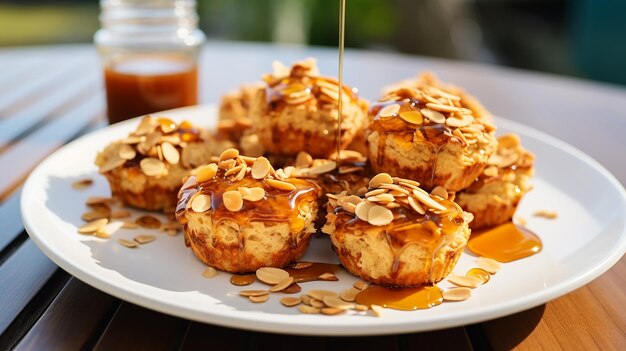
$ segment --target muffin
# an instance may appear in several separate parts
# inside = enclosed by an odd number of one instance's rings
[[[262,267],[283,267],[299,259],[308,246],[311,236],[315,231],[313,224],[316,218],[318,209],[317,201],[321,194],[320,187],[306,180],[291,177],[281,169],[275,170],[265,157],[254,158],[241,156],[236,149],[228,149],[220,157],[220,161],[197,169],[180,190],[176,216],[185,233],[185,243],[201,261],[219,270],[237,273],[252,272]]]
[[[460,87],[450,84],[442,82],[438,79],[436,75],[431,72],[423,72],[416,77],[408,79],[390,85],[382,89],[383,96],[391,92],[403,88],[436,87],[444,92],[461,98],[460,102],[461,106],[470,110],[475,117],[486,121],[491,122],[493,118],[492,114],[481,104],[479,100]]]
[[[175,208],[177,201],[177,193],[185,178],[192,169],[209,161],[211,155],[218,154],[232,144],[214,140],[209,134],[186,121],[178,124],[167,118],[155,118],[148,116],[142,119],[137,128],[124,139],[113,142],[97,155],[95,162],[99,168],[99,172],[107,178],[113,195],[126,205],[147,210],[166,210]]]
[[[241,139],[244,135],[252,126],[252,122],[249,116],[251,104],[259,90],[264,87],[263,83],[259,82],[242,85],[239,90],[225,94],[221,99],[219,111],[217,130],[217,137],[225,139],[230,141],[236,145],[239,145]]]
[[[393,177],[386,173],[380,173],[372,178],[369,185],[369,192],[359,196],[352,195],[330,196],[327,222],[322,231],[330,236],[335,251],[344,267],[353,274],[368,282],[381,285],[400,287],[432,285],[442,280],[451,272],[467,243],[470,232],[468,225],[472,218],[471,214],[463,211],[456,203],[445,199],[447,192],[438,192],[434,195],[422,190],[416,181]]]
[[[402,88],[392,91],[372,106],[370,110],[370,124],[367,130],[367,139],[370,163],[374,172],[387,172],[395,176],[419,181],[424,189],[430,190],[440,185],[449,191],[458,191],[468,186],[483,172],[489,158],[497,150],[497,142],[494,135],[495,127],[482,119],[475,117],[470,109],[462,107],[463,98],[444,91],[437,86],[423,85],[417,88]]]
[[[474,214],[474,221],[469,225],[473,230],[483,229],[505,223],[511,220],[521,199],[531,188],[529,181],[534,172],[534,155],[522,147],[519,137],[514,134],[507,134],[498,138],[498,151],[487,160],[489,165],[469,187],[456,194],[456,202],[465,210]]]
[[[275,62],[273,74],[264,76],[266,87],[256,94],[250,109],[250,115],[255,132],[267,153],[295,156],[301,151],[305,151],[316,158],[326,158],[336,150],[336,139],[338,120],[338,107],[339,89],[337,80],[319,75],[314,59],[294,63],[291,69]],[[344,85],[342,95],[343,110],[341,120],[341,132],[340,145],[342,149],[346,148],[363,129],[367,121],[367,102],[357,96],[356,91]]]

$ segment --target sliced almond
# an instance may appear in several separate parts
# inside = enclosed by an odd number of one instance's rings
[[[308,173],[312,175],[317,175],[327,173],[333,171],[336,167],[336,162],[332,161],[327,161],[312,167],[309,169]]]
[[[219,161],[221,161],[233,159],[237,158],[239,155],[239,150],[233,148],[229,148],[222,152],[220,156],[219,157]]]
[[[310,301],[310,305],[313,307],[320,308],[320,309],[326,307],[326,306],[323,301],[316,299],[311,299]]]
[[[243,200],[250,201],[254,202],[262,200],[265,196],[265,191],[263,188],[259,187],[255,187],[251,188],[247,188],[247,192],[248,193],[244,194],[239,187],[239,191],[243,194],[242,195]]]
[[[236,212],[240,210],[243,206],[243,199],[241,193],[238,191],[226,191],[223,195],[223,203],[226,208],[230,211],[232,212]]]
[[[393,202],[395,199],[396,198],[392,195],[388,193],[384,193],[375,196],[367,197],[367,200],[371,202],[377,202],[386,203]]]
[[[384,307],[380,306],[381,305],[372,304],[370,307],[373,312],[375,316],[380,317],[381,317],[384,311]]]
[[[145,244],[154,241],[156,238],[156,236],[152,235],[138,235],[134,237],[133,240],[140,244]]]
[[[339,295],[335,292],[326,290],[310,290],[305,294],[313,298],[318,300],[323,301],[324,297],[330,297],[328,296],[336,297]]]
[[[300,293],[301,291],[302,290],[300,285],[296,283],[293,283],[288,287],[281,291],[283,292],[281,293],[290,294]]]
[[[353,287],[361,291],[366,289],[369,288],[369,284],[361,280],[357,280],[353,285]]]
[[[488,273],[493,274],[497,273],[501,268],[501,264],[497,261],[493,259],[485,257],[479,257],[476,261],[477,265],[481,268],[488,272]]]
[[[200,167],[197,171],[196,176],[197,181],[199,182],[203,182],[207,181],[211,179],[216,175],[218,168],[217,164],[213,163],[208,165]]]
[[[307,268],[312,266],[314,264],[311,262],[301,261],[299,262],[298,262],[291,267],[294,269],[302,269]]]
[[[314,300],[313,298],[307,295],[301,295],[301,299],[303,304],[311,306],[311,301]]]
[[[379,116],[384,118],[388,117],[392,117],[396,114],[397,114],[400,109],[400,105],[398,104],[391,104],[382,108],[379,112]]]
[[[446,189],[444,187],[440,186],[436,186],[431,192],[432,195],[435,195],[440,197],[444,199],[447,199],[448,197],[448,193]]]
[[[136,229],[141,227],[136,223],[135,222],[125,221],[123,224],[122,228],[129,229]]]
[[[161,148],[163,155],[164,159],[170,164],[178,164],[178,163],[180,159],[180,154],[176,148],[176,147],[169,143],[169,142],[165,142],[161,144]]]
[[[475,267],[470,269],[466,272],[466,276],[473,277],[477,278],[481,280],[483,284],[485,284],[490,281],[491,275],[491,274],[485,270],[484,269]]]
[[[321,274],[318,278],[321,280],[326,281],[336,281],[340,280],[332,273],[327,273],[329,272]]]
[[[262,179],[266,177],[269,173],[271,169],[271,165],[268,159],[264,157],[260,157],[258,158],[257,158],[252,167],[252,169],[251,173],[253,178],[256,179]]]
[[[449,117],[446,121],[446,123],[448,126],[456,128],[465,127],[471,124],[474,118],[470,115],[463,115],[461,116],[453,116]]]
[[[339,296],[342,300],[346,301],[351,302],[355,301],[356,297],[361,290],[352,287],[341,291]]]
[[[442,205],[438,203],[438,202],[431,198],[429,194],[424,191],[420,189],[415,189],[414,188],[413,193],[418,200],[429,207],[438,210],[444,211],[447,209]]]
[[[400,112],[399,116],[405,121],[409,123],[417,125],[421,125],[423,122],[423,118],[422,114],[418,111],[403,111],[405,112]]]
[[[329,307],[338,308],[346,310],[354,308],[354,304],[350,302],[345,301],[342,299],[336,296],[325,296],[323,300],[324,304]]]
[[[319,314],[321,310],[318,308],[312,306],[304,305],[300,305],[298,309],[301,313],[308,314]]]
[[[270,292],[266,290],[243,290],[239,292],[240,297],[241,296],[247,297],[254,296],[258,296],[269,295]]]
[[[483,280],[475,277],[462,276],[456,275],[451,275],[447,277],[447,281],[458,286],[462,287],[475,288],[483,284]]]
[[[150,158],[145,158],[140,161],[140,167],[144,174],[148,176],[158,176],[163,175],[166,171],[165,164],[158,159],[149,157]]]
[[[372,178],[369,183],[369,188],[373,188],[371,189],[377,188],[382,184],[393,184],[393,178],[387,173],[379,173]]]
[[[269,298],[269,294],[265,294],[267,295],[253,296],[249,296],[249,300],[254,303],[261,303],[266,302]]]
[[[290,191],[295,189],[295,187],[293,184],[283,181],[272,179],[266,179],[265,182],[273,188],[281,190]]]
[[[365,311],[369,310],[369,307],[365,305],[357,304],[356,304],[354,309],[357,311]]]
[[[118,156],[123,159],[127,160],[131,160],[135,158],[136,154],[136,153],[135,149],[131,146],[127,144],[122,144],[124,145],[121,145],[118,151]]]
[[[90,222],[98,219],[107,218],[111,215],[108,211],[89,211],[82,214],[81,217],[84,220]]]
[[[392,222],[394,217],[392,211],[382,206],[372,206],[368,212],[368,223],[375,226],[381,226],[386,225]]]
[[[388,192],[389,190],[385,188],[379,188],[365,193],[365,196],[368,197],[375,196]],[[382,186],[385,184],[381,185]]]
[[[491,177],[497,177],[499,173],[499,171],[497,167],[495,166],[489,166],[485,168],[483,172],[486,176]]]
[[[92,179],[81,179],[83,180],[79,180],[72,183],[72,187],[75,189],[79,190],[84,189],[94,184]]]
[[[312,156],[308,153],[304,151],[300,151],[296,157],[295,166],[299,168],[303,168],[311,166],[313,162],[313,160]]]
[[[280,299],[280,303],[285,306],[288,307],[293,307],[302,303],[302,299],[299,297],[290,297],[286,296],[288,297],[283,297]]]
[[[226,171],[230,170],[236,166],[236,160],[232,159],[227,159],[229,160],[220,161],[218,164],[218,168]]]
[[[437,111],[427,108],[425,108],[420,110],[423,116],[427,118],[431,121],[435,123],[444,123],[447,121],[446,120],[445,116],[441,113]]]
[[[459,287],[457,288],[453,288],[449,290],[447,290],[442,293],[443,297],[444,300],[449,301],[463,301],[468,299],[471,295],[471,289],[466,287]]]
[[[241,170],[246,168],[247,167],[243,164],[241,164],[239,165],[234,167],[225,172],[224,176],[225,175],[227,177],[235,174],[239,174],[239,173]]]
[[[283,290],[290,286],[294,281],[294,278],[292,277],[287,277],[278,283],[273,286],[268,290],[271,292],[278,292]]]
[[[161,227],[161,221],[157,218],[153,216],[149,215],[145,215],[138,217],[135,221],[135,223],[144,228],[151,229],[157,229]]]
[[[209,279],[214,277],[219,274],[218,273],[218,272],[215,268],[208,266],[210,267],[206,267],[202,274],[203,277],[207,279]]]
[[[426,104],[427,107],[433,110],[445,112],[457,112],[461,111],[461,109],[455,106],[446,105],[438,103],[433,103],[431,102]]]
[[[408,197],[408,202],[412,209],[418,213],[422,215],[424,215],[425,214],[425,210],[421,204],[413,197]]]
[[[138,247],[138,243],[134,241],[124,239],[120,238],[119,240],[118,238],[118,243],[128,248],[134,248]]]
[[[118,221],[108,222],[105,226],[100,227],[95,233],[95,236],[102,238],[108,238],[120,229],[122,228],[123,224],[123,222]]]
[[[364,221],[368,221],[369,217],[369,212],[371,208],[375,206],[375,205],[369,202],[365,201],[364,201],[356,205],[355,212],[358,218]]]
[[[118,210],[113,212],[112,212],[110,216],[112,218],[118,218],[116,219],[123,218],[127,218],[131,216],[131,212],[127,210]]]
[[[194,212],[198,213],[202,213],[207,211],[211,209],[212,205],[211,197],[209,195],[201,194],[197,194],[191,201],[191,208]]]
[[[140,135],[144,135],[149,133],[153,131],[157,126],[157,125],[154,121],[150,116],[145,116],[147,117],[142,118],[134,133],[135,134]]]
[[[123,165],[127,160],[116,156],[108,159],[105,162],[99,169],[100,173],[105,173],[110,171]]]
[[[289,276],[289,273],[283,269],[272,267],[264,267],[257,269],[256,274],[257,278],[261,281],[267,284],[271,285],[275,285],[290,277]]]
[[[85,203],[90,206],[92,205],[105,204],[109,204],[115,201],[116,200],[110,197],[92,196],[87,199]]]
[[[82,234],[87,234],[96,232],[100,228],[105,226],[108,222],[108,218],[100,218],[102,219],[97,219],[87,223],[82,226],[78,228],[78,232]]]
[[[547,219],[554,219],[558,218],[558,214],[556,211],[544,210],[540,210],[533,213],[533,216],[546,218]]]

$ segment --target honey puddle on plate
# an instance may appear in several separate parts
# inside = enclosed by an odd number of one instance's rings
[[[390,288],[379,286],[373,286],[357,294],[356,303],[368,306],[377,305],[387,308],[402,310],[408,310],[425,309],[433,307],[442,303],[443,299],[442,290],[436,286],[419,287],[411,288]]]
[[[524,258],[535,254],[541,251],[542,247],[542,243],[539,237],[530,230],[510,222],[498,226],[481,232],[473,233],[467,246],[470,251],[477,255],[494,259],[500,262],[509,262]]]

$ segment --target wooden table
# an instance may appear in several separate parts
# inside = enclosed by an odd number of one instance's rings
[[[68,275],[45,257],[27,236],[20,221],[20,187],[31,169],[48,154],[76,137],[105,126],[103,90],[98,59],[93,46],[79,45],[0,50],[0,349],[35,350],[73,350],[77,349],[122,350],[268,349],[341,350],[375,347],[380,350],[429,348],[460,349],[604,349],[626,349],[626,259],[622,258],[612,269],[591,283],[550,303],[507,317],[478,324],[425,333],[355,338],[301,337],[243,331],[192,322],[138,307],[103,293]],[[626,184],[626,165],[623,161],[626,125],[626,89],[494,67],[371,52],[349,51],[346,60],[346,82],[361,88],[362,96],[374,99],[382,85],[413,75],[419,70],[430,69],[474,92],[495,113],[551,133],[577,146],[593,156]],[[202,94],[204,103],[215,102],[223,92],[255,79],[268,70],[273,59],[288,61],[309,56],[318,57],[323,72],[336,73],[335,50],[280,47],[266,45],[208,42],[202,56]],[[549,118],[556,115],[567,116],[569,122],[564,127],[562,119]]]

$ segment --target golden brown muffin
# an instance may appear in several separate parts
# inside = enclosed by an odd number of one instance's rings
[[[492,114],[481,104],[479,100],[460,87],[447,83],[441,82],[436,75],[431,72],[421,72],[418,76],[395,83],[383,88],[383,95],[386,95],[391,92],[403,88],[417,88],[421,87],[434,86],[450,94],[461,97],[461,107],[470,109],[475,117],[481,119],[491,122],[493,118]]]
[[[339,91],[338,82],[332,78],[319,76],[314,59],[295,63],[290,69],[279,63],[274,63],[274,74],[265,76],[266,88],[257,93],[250,110],[250,114],[256,134],[265,150],[270,153],[295,156],[301,151],[305,151],[317,158],[327,158],[336,148],[336,133],[338,122],[338,105]],[[341,121],[341,148],[346,148],[365,126],[367,119],[367,102],[357,96],[356,91],[345,85],[342,91],[343,111]]]
[[[178,124],[166,118],[154,118],[147,116],[142,119],[137,128],[125,139],[113,142],[97,155],[95,162],[99,168],[99,172],[105,176],[109,182],[113,196],[121,200],[124,204],[147,210],[162,210],[173,209],[177,202],[177,193],[183,182],[183,178],[189,175],[191,169],[208,162],[211,156],[219,153],[231,145],[227,142],[217,142],[207,132],[195,127],[186,121]]]
[[[176,215],[184,230],[186,243],[200,260],[217,269],[235,273],[252,272],[261,267],[282,267],[300,258],[308,246],[311,236],[315,231],[313,224],[316,218],[318,208],[317,201],[321,194],[320,187],[305,180],[288,176],[283,169],[274,170],[265,157],[254,158],[240,156],[236,149],[228,149],[221,155],[219,164],[212,164],[198,168],[180,190]]]
[[[397,287],[432,285],[443,279],[451,272],[467,243],[470,232],[468,225],[472,217],[471,213],[464,212],[456,203],[442,198],[447,196],[446,192],[440,193],[443,197],[428,193],[420,188],[417,182],[400,178],[392,178],[389,174],[381,173],[372,178],[368,193],[358,196],[329,196],[329,207],[327,217],[327,222],[322,231],[330,236],[333,247],[341,262],[348,271],[366,281],[377,284]]]
[[[534,172],[534,155],[522,147],[519,137],[514,134],[507,134],[498,138],[498,150],[488,161],[489,165],[470,187],[456,194],[456,202],[465,210],[474,214],[474,221],[469,225],[473,230],[483,229],[501,224],[510,221],[521,199],[531,188],[529,181]]]
[[[470,109],[462,107],[462,97],[448,93],[436,86],[423,85],[418,88],[403,88],[391,92],[373,105],[370,111],[370,124],[367,131],[370,165],[375,172],[387,172],[393,175],[415,180],[421,183],[423,188],[430,190],[437,186],[441,186],[451,191],[458,191],[470,185],[486,166],[488,158],[497,150],[497,142],[494,135],[495,127],[483,120],[475,117]]]
[[[242,85],[240,89],[222,96],[220,104],[217,131],[217,137],[226,139],[238,145],[245,132],[249,130],[252,126],[252,122],[249,116],[251,105],[257,93],[264,88],[264,84],[259,82]]]

